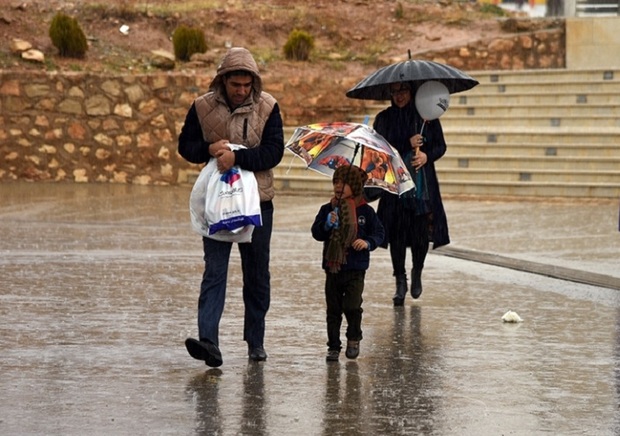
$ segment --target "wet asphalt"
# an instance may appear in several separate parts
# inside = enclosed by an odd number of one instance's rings
[[[276,196],[275,228],[272,240],[272,304],[267,320],[267,362],[248,362],[246,345],[242,340],[243,311],[238,253],[233,249],[226,308],[221,324],[220,343],[225,364],[214,370],[188,356],[182,341],[196,334],[196,307],[202,268],[201,240],[190,228],[188,201],[191,187],[0,183],[0,306],[0,435],[545,435],[620,435],[620,242],[618,201],[445,199],[453,247],[465,256],[431,250],[423,274],[424,292],[419,300],[407,299],[404,307],[392,307],[394,284],[387,250],[374,251],[364,293],[363,339],[359,359],[325,363],[326,340],[320,244],[311,239],[309,228],[319,207],[329,196]],[[509,267],[511,262],[607,278],[603,287]],[[512,309],[524,319],[522,323],[503,323],[501,317]],[[509,259],[504,267],[479,259]]]

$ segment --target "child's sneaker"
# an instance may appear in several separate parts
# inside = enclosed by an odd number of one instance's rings
[[[347,342],[347,346],[345,354],[347,358],[352,359],[354,359],[358,357],[359,353],[359,341],[355,341],[349,340]]]
[[[329,349],[327,353],[326,360],[327,361],[338,361],[340,352],[339,350],[331,349]]]

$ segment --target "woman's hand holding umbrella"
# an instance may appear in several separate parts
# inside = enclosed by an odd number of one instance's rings
[[[421,134],[416,134],[410,138],[410,143],[414,152],[412,156],[411,164],[417,172],[421,167],[427,163],[428,159],[426,153],[420,151],[420,148],[423,144],[423,138]]]

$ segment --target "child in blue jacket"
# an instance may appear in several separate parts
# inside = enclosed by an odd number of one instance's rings
[[[348,359],[355,359],[359,354],[359,343],[362,338],[361,328],[363,293],[365,273],[369,266],[370,252],[374,250],[382,243],[384,236],[384,229],[373,208],[364,201],[363,194],[363,187],[368,175],[361,169],[353,165],[344,165],[337,168],[333,175],[334,196],[329,203],[322,205],[311,228],[313,239],[323,242],[323,256],[322,267],[326,273],[325,290],[327,321],[328,350],[326,361],[337,361],[341,350],[340,330],[343,314],[347,321],[347,345],[345,354]]]

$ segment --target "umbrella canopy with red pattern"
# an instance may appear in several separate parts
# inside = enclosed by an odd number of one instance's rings
[[[312,124],[297,128],[287,143],[286,148],[305,161],[309,168],[331,177],[336,168],[343,165],[356,164],[368,174],[368,179],[365,186],[379,187],[389,192],[399,195],[415,187],[410,173],[396,149],[371,127],[365,124],[342,122]]]

